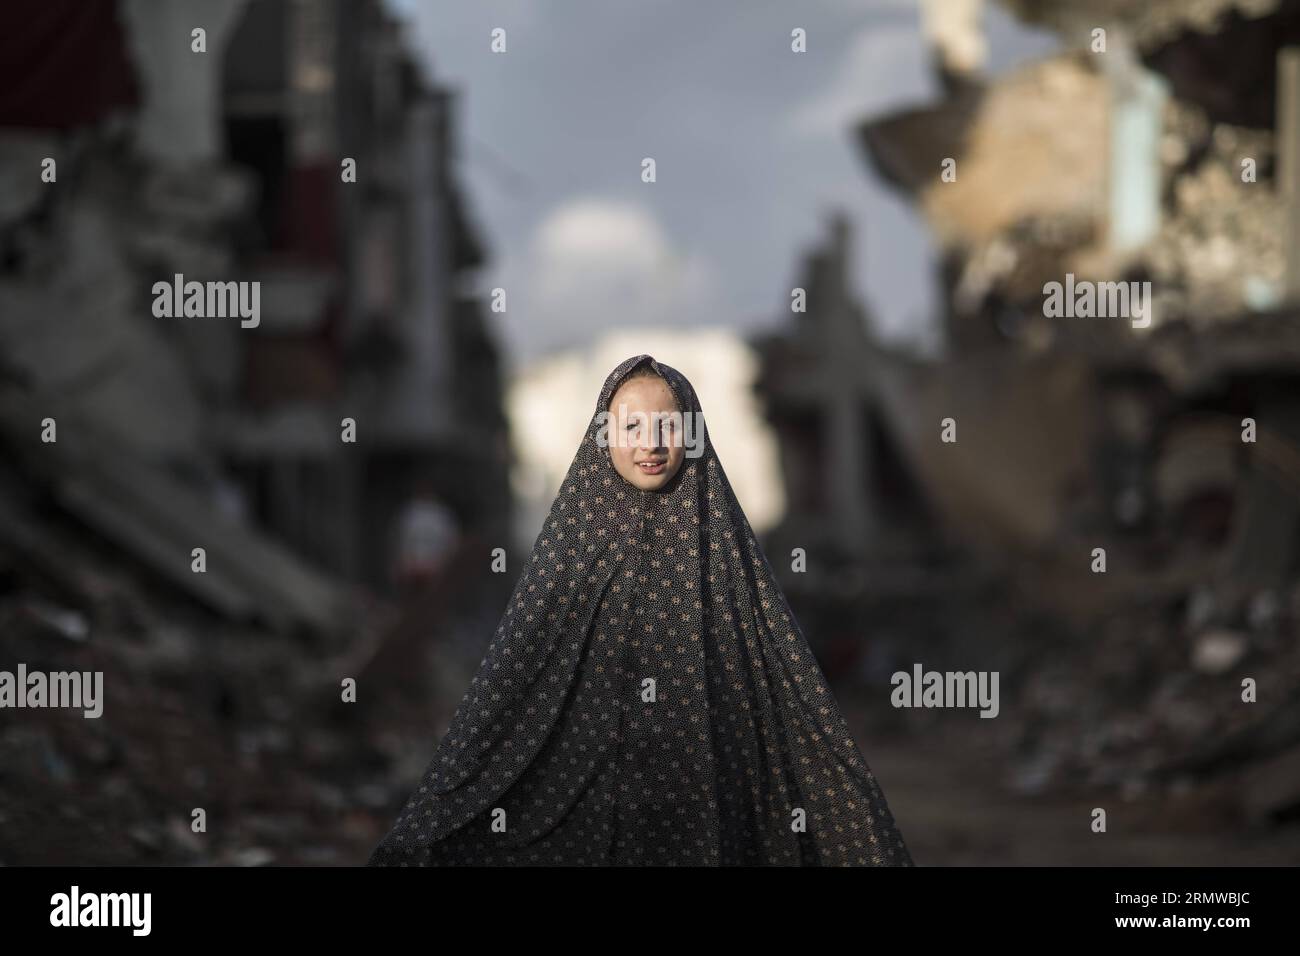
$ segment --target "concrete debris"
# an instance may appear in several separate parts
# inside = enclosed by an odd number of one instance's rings
[[[843,229],[834,228],[796,283],[809,290],[807,315],[760,344],[768,360],[760,387],[781,441],[794,511],[775,539],[858,569],[854,590],[815,568],[782,579],[818,631],[857,634],[850,651],[818,654],[877,683],[906,662],[1001,672],[1008,695],[995,731],[965,734],[1004,770],[1004,785],[1025,794],[1109,793],[1131,801],[1170,800],[1223,826],[1224,813],[1244,826],[1281,826],[1300,817],[1300,641],[1300,314],[1291,300],[1286,222],[1296,212],[1277,172],[1300,155],[1274,128],[1275,86],[1293,82],[1275,67],[1285,46],[1300,43],[1296,5],[1265,2],[1051,4],[1005,2],[1027,18],[1061,28],[1067,51],[1000,76],[945,83],[940,101],[862,122],[858,133],[870,166],[919,208],[941,248],[942,347],[926,357],[886,348],[853,332],[865,325],[833,263],[844,256]],[[1123,283],[1150,295],[1152,322],[1133,311],[1052,313],[1049,284]],[[1140,51],[1105,61],[1089,50],[1087,25],[1109,27]],[[857,368],[850,397],[806,386],[812,369]],[[848,484],[824,436],[849,434],[857,474]],[[857,513],[868,542],[837,542],[831,517]],[[1217,92],[1196,78],[1205,62],[1236,63]],[[890,589],[905,568],[914,573],[911,593]],[[910,716],[935,732],[941,717]]]
[[[466,273],[487,259],[455,174],[455,97],[426,78],[385,3],[204,2],[207,56],[190,51],[191,15],[159,0],[49,0],[0,40],[0,606],[5,658],[106,673],[104,717],[75,722],[49,709],[0,726],[0,863],[356,863],[391,820],[403,754],[423,752],[430,719],[445,719],[446,688],[485,629],[479,608],[503,602],[509,582],[473,580],[437,594],[441,619],[414,595],[394,528],[413,500],[434,502],[454,518],[442,542],[465,568],[507,537],[511,509],[499,347]],[[262,321],[248,325],[222,314],[159,315],[153,289],[176,278],[257,290]],[[344,183],[339,156],[354,158],[363,178]],[[343,698],[346,681],[361,679],[356,708]],[[208,830],[193,828],[195,807],[208,812]],[[420,738],[397,739],[385,719]]]

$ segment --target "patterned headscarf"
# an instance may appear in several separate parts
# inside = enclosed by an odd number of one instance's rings
[[[646,354],[623,361],[604,382],[593,416],[483,660],[420,784],[371,857],[368,865],[912,865],[904,841],[736,498],[708,437],[696,392],[683,375]],[[600,428],[618,385],[643,365],[665,380],[683,413],[697,416],[703,453],[684,458],[678,473],[658,491],[639,490],[617,474]]]

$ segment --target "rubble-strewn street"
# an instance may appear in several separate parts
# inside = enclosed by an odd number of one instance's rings
[[[764,552],[920,865],[1293,864],[1300,860],[1300,3],[1283,0],[1002,0],[996,9],[1052,36],[1053,52],[997,72],[987,67],[981,0],[916,5],[932,92],[838,125],[835,136],[873,185],[925,228],[936,251],[933,351],[885,342],[860,279],[863,233],[852,196],[828,205],[761,325],[632,327],[600,297],[628,286],[629,314],[742,299],[719,263],[756,254],[738,235],[701,228],[687,168],[664,161],[665,182],[627,172],[641,207],[582,164],[579,110],[545,144],[574,183],[528,154],[529,137],[498,148],[464,131],[465,93],[430,74],[412,45],[430,41],[382,0],[197,3],[205,25],[189,48],[193,11],[157,0],[49,0],[30,15],[42,58],[0,36],[0,671],[103,674],[102,716],[59,705],[0,709],[0,864],[361,865],[391,826],[466,695],[571,454],[569,421],[584,419],[611,350],[699,364],[711,428],[761,538]],[[470,163],[490,166],[500,209],[528,207],[536,245],[497,280],[479,281],[494,249],[459,174]],[[994,706],[895,701],[895,679],[930,673],[996,677]],[[575,305],[575,342],[513,369],[498,332]],[[780,121],[814,142],[826,110],[815,100]],[[638,475],[673,477],[641,460]]]
[[[110,551],[49,522],[42,527],[48,557],[66,571],[54,579],[7,547],[0,550],[0,622],[8,654],[33,668],[103,672],[102,717],[86,719],[80,711],[49,708],[7,713],[0,734],[5,760],[0,769],[0,864],[359,864],[389,819],[408,778],[421,771],[472,674],[477,641],[492,628],[476,610],[485,596],[453,573],[401,605],[371,603],[349,645],[332,646],[235,625],[167,595],[148,575],[114,560]],[[355,702],[345,702],[343,682],[352,677],[358,688]],[[74,540],[77,557],[60,549]],[[195,810],[205,817],[197,833]]]

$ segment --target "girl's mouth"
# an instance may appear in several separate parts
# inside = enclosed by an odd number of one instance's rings
[[[637,467],[645,474],[650,475],[654,475],[662,473],[666,466],[666,461],[644,461],[637,463]]]

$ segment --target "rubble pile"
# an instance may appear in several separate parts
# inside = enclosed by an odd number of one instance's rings
[[[1029,344],[1055,337],[1056,329],[1039,321],[1045,283],[1059,281],[1064,273],[1151,281],[1157,300],[1157,322],[1189,321],[1198,326],[1237,319],[1244,311],[1264,312],[1280,305],[1285,265],[1283,216],[1274,185],[1275,148],[1271,131],[1210,122],[1199,107],[1170,99],[1166,105],[1160,156],[1164,187],[1163,209],[1158,231],[1140,251],[1120,258],[1107,253],[1104,219],[1084,209],[1029,209],[992,235],[979,230],[963,232],[960,266],[951,301],[956,315],[973,323],[989,312],[1012,307],[1020,314],[1015,324],[1000,324],[1001,333]],[[1254,164],[1247,173],[1242,161]]]
[[[1002,711],[1010,727],[1003,742],[1015,756],[1009,785],[1022,792],[1039,793],[1055,789],[1093,787],[1129,798],[1154,793],[1177,796],[1204,788],[1231,793],[1230,811],[1253,825],[1274,825],[1295,819],[1300,802],[1300,648],[1295,639],[1295,623],[1300,617],[1300,585],[1287,590],[1284,603],[1262,596],[1241,616],[1220,617],[1206,591],[1195,591],[1183,599],[1119,609],[1092,622],[1062,616],[1054,634],[1019,632],[1011,672],[1020,676],[1003,684],[1020,692]],[[1256,682],[1257,703],[1243,703],[1244,679]]]
[[[35,511],[20,520],[33,548],[21,548],[15,534],[0,535],[0,630],[5,636],[6,666],[53,672],[103,672],[101,716],[63,708],[30,708],[0,723],[0,865],[106,864],[231,865],[296,864],[356,865],[363,862],[450,718],[470,675],[483,625],[472,617],[481,600],[457,601],[455,594],[472,592],[463,581],[429,592],[419,605],[374,604],[347,650],[325,653],[313,640],[253,632],[185,600],[65,518]],[[374,663],[387,656],[405,672],[399,681]],[[343,680],[356,680],[356,703],[344,701]]]
[[[1288,142],[1276,133],[1278,104],[1296,95],[1279,55],[1300,43],[1300,7],[1268,0],[1054,2],[1003,0],[1014,15],[1058,31],[1067,50],[996,77],[971,71],[931,103],[863,121],[858,132],[871,168],[915,203],[942,249],[945,353],[929,364],[870,354],[885,423],[943,531],[954,534],[974,567],[1000,575],[1003,585],[948,602],[948,637],[927,656],[1002,670],[1005,699],[999,719],[969,733],[1023,795],[1116,794],[1175,807],[1175,795],[1206,809],[1197,827],[1267,832],[1300,819],[1300,312],[1288,301],[1287,201],[1278,182]],[[1075,280],[1149,289],[1154,322],[1141,323],[1136,310],[1064,312],[1045,308],[1049,282],[1069,289]],[[933,422],[958,417],[962,440],[936,449]],[[953,157],[956,176],[941,179],[944,157]],[[1092,567],[1096,548],[1104,548],[1108,568]],[[1108,31],[1104,50],[1092,30]]]
[[[1162,155],[1167,161],[1166,180],[1170,183],[1168,205],[1158,235],[1143,258],[1153,284],[1162,291],[1162,311],[1200,324],[1236,318],[1245,309],[1259,312],[1279,305],[1285,265],[1283,249],[1284,224],[1280,205],[1270,180],[1275,157],[1271,131],[1209,123],[1198,109],[1172,101]],[[1254,161],[1256,181],[1244,182],[1242,160]]]

